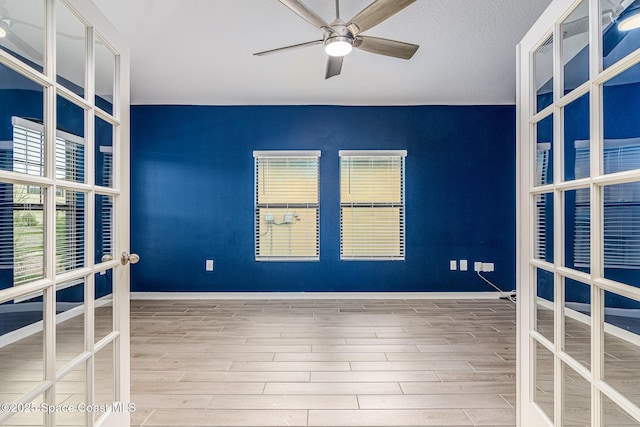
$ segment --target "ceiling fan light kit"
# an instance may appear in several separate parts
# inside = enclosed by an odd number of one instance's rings
[[[324,43],[325,47],[325,53],[330,56],[339,57],[345,56],[351,52],[353,47],[353,40],[347,37],[341,36],[329,37]]]
[[[346,23],[339,18],[339,0],[336,0],[336,19],[330,24],[299,0],[278,0],[284,5],[303,19],[323,31],[323,39],[255,53],[256,56],[263,56],[323,43],[325,52],[328,56],[325,79],[335,76],[340,74],[344,57],[350,53],[354,47],[371,53],[409,60],[415,53],[420,46],[414,44],[381,38],[362,35],[361,33],[375,26],[389,18],[417,0],[375,0]]]
[[[640,28],[640,9],[637,9],[634,14],[626,17],[618,23],[618,29],[621,31],[629,31],[634,30]]]

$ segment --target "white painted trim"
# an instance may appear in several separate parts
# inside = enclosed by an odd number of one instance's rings
[[[264,151],[253,151],[253,158],[266,157],[321,157],[321,151],[317,150],[268,150]]]
[[[458,300],[488,300],[500,298],[500,293],[496,292],[130,292],[131,300],[192,300],[196,299],[213,300],[292,300],[335,299],[340,300],[365,299],[420,300],[418,299],[433,300],[453,299]]]
[[[394,156],[407,157],[407,150],[339,150],[339,157],[345,157],[349,156],[358,157],[384,156]]]
[[[636,137],[631,138],[615,139],[604,139],[604,149],[609,149],[640,145],[640,138]],[[573,143],[576,149],[590,149],[590,140],[577,140]]]

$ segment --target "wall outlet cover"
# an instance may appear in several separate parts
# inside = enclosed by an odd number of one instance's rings
[[[493,272],[494,270],[494,263],[482,263],[482,267],[481,271],[484,272]]]

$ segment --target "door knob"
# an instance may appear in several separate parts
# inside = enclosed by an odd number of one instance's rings
[[[121,263],[122,265],[126,265],[128,263],[134,264],[138,263],[140,259],[139,255],[134,253],[130,254],[126,253],[128,252],[123,252],[121,258]]]
[[[101,262],[106,262],[114,260],[111,254],[104,254],[101,259]]]

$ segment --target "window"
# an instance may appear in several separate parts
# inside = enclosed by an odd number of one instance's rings
[[[640,181],[625,184],[611,185],[604,187],[603,197],[604,209],[604,268],[633,269],[640,269]],[[608,174],[633,169],[640,169],[640,138],[630,138],[628,139],[604,140],[603,159],[603,173]],[[576,245],[585,249],[575,253],[574,262],[577,267],[589,267],[590,259],[589,252],[590,244],[589,221],[580,219],[589,217],[589,190],[578,190],[580,194],[576,201],[576,222],[575,233]],[[579,170],[589,168],[589,141],[576,141],[575,145],[576,153],[576,177]]]
[[[45,188],[18,184],[1,184],[0,193],[0,264],[0,268],[13,268],[13,283],[17,285],[30,282],[44,277],[44,213]],[[56,205],[56,272],[60,273],[84,266],[84,233],[85,193],[58,188],[55,195]],[[44,140],[44,129],[41,123],[12,116],[13,132],[13,140],[8,148],[11,153],[10,157],[4,156],[9,163],[0,165],[15,172],[39,176],[43,176],[45,171]],[[55,150],[55,178],[84,183],[84,138],[57,130]]]
[[[255,151],[255,261],[294,261],[319,260],[319,151]]]
[[[404,174],[406,151],[398,151],[340,151],[340,194],[341,235],[340,256],[342,260],[405,260]]]

